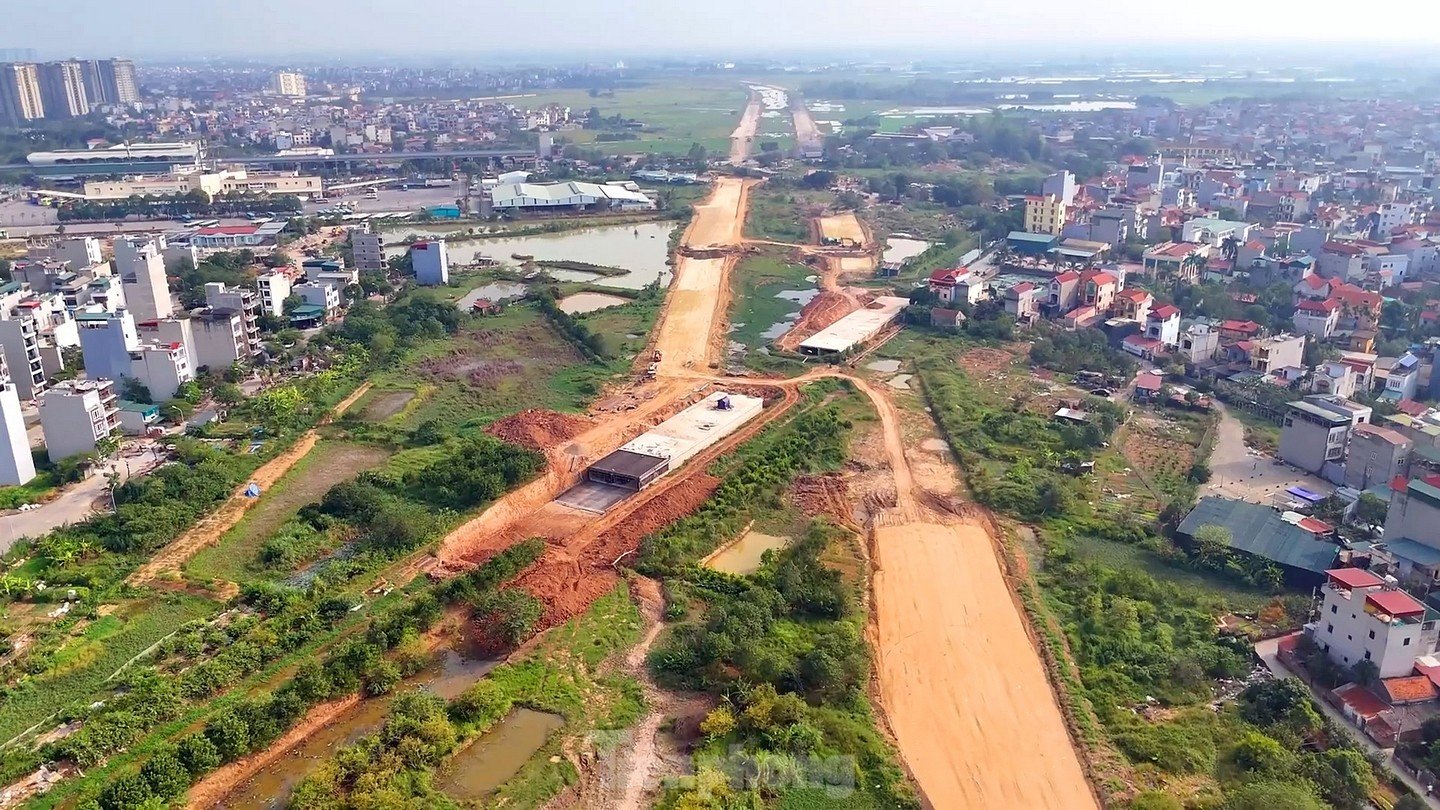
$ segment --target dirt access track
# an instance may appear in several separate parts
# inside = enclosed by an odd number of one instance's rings
[[[936,494],[920,491],[911,472],[898,413],[889,395],[856,380],[878,410],[896,490],[896,508],[876,519],[872,537],[874,615],[870,632],[875,658],[879,702],[902,759],[930,808],[1099,808],[1020,608],[1003,573],[991,524],[974,507],[943,515],[926,506]]]
[[[754,138],[756,134],[761,113],[761,104],[759,95],[752,89],[749,94],[749,98],[740,122],[732,133],[729,160],[732,165],[739,165],[747,159],[753,146]]]
[[[127,585],[142,586],[172,572],[176,572],[199,551],[218,542],[223,535],[237,524],[260,499],[244,496],[244,490],[251,481],[259,485],[263,494],[314,448],[319,439],[318,430],[312,429],[303,434],[285,451],[263,464],[247,479],[246,483],[224,503],[158,552],[127,579]],[[372,384],[368,380],[334,407],[332,413],[321,420],[322,424],[343,413],[370,390]]]
[[[801,155],[822,151],[824,146],[824,137],[820,132],[811,113],[805,105],[804,101],[798,94],[791,92],[790,97],[790,105],[797,145],[801,151]]]

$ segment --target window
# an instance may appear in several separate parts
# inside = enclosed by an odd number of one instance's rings
[[[1331,609],[1332,614],[1334,614],[1338,612],[1338,605],[1333,605],[1332,604]]]
[[[1402,646],[1409,646],[1410,644],[1412,639],[1407,637],[1403,641]]]
[[[1369,660],[1371,660],[1371,655],[1370,651],[1367,650],[1364,654],[1364,659],[1368,661]]]
[[[1326,630],[1327,634],[1333,634],[1333,624],[1327,624],[1327,626]]]
[[[1375,636],[1375,631],[1371,630],[1368,635],[1370,639],[1374,640]]]

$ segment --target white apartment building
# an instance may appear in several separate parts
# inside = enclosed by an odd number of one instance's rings
[[[79,345],[75,324],[59,295],[34,295],[19,281],[0,286],[0,348],[9,367],[11,379],[23,399],[33,398],[43,390],[48,377],[64,369],[62,348]]]
[[[257,291],[259,298],[259,311],[263,314],[279,317],[284,315],[283,306],[286,299],[291,295],[292,285],[291,279],[283,273],[273,272],[258,276],[256,280]]]
[[[10,486],[21,485],[33,479],[36,474],[17,389],[11,380],[2,355],[0,358],[0,485]]]
[[[31,246],[27,250],[27,258],[35,260],[47,259],[68,262],[72,270],[100,264],[104,262],[100,242],[95,237],[74,237],[58,239],[47,244]]]
[[[1426,619],[1426,607],[1394,584],[1363,569],[1343,568],[1327,571],[1327,581],[1322,590],[1320,618],[1307,627],[1313,639],[1334,663],[1344,668],[1350,668],[1362,661],[1372,661],[1378,669],[1380,678],[1402,677],[1412,673],[1416,658],[1434,652],[1437,638],[1437,622]]]
[[[237,362],[250,360],[259,349],[258,339],[253,342],[247,335],[242,314],[232,310],[209,309],[196,311],[187,319],[175,319],[185,325],[181,334],[189,334],[189,340],[166,339],[170,342],[183,342],[189,351],[191,362],[195,368],[208,368],[214,370],[227,369]]]
[[[445,240],[437,239],[414,243],[410,249],[412,264],[418,283],[425,286],[436,286],[448,284],[449,276],[448,253]]]
[[[152,402],[163,402],[174,398],[180,386],[194,379],[194,371],[189,362],[187,349],[183,343],[177,342],[165,343],[147,342],[139,344],[135,350],[129,353],[131,361],[129,376],[148,389]]]
[[[302,175],[297,172],[252,172],[235,168],[209,173],[196,169],[184,169],[163,175],[142,175],[114,180],[96,180],[84,182],[84,194],[88,199],[101,200],[125,199],[131,196],[166,196],[183,195],[199,191],[212,198],[216,195],[242,191],[265,192],[271,194],[313,195],[323,191],[322,177],[311,175]]]
[[[298,72],[286,71],[280,71],[275,74],[272,88],[275,93],[282,96],[294,98],[304,98],[307,93],[307,84],[304,75]]]
[[[128,311],[122,309],[114,313],[100,311],[78,313],[77,321],[86,374],[90,379],[102,379],[119,380],[130,374],[131,364],[130,353],[136,349],[140,343],[135,321]]]
[[[244,287],[229,288],[221,282],[210,282],[205,285],[206,304],[214,310],[229,310],[238,312],[241,316],[247,342],[258,347],[259,341],[259,326],[258,319],[261,312],[261,301],[256,291]]]
[[[39,413],[48,456],[53,463],[75,455],[95,451],[98,442],[112,436],[119,428],[117,398],[112,380],[70,380],[59,383],[42,396],[39,405]]]
[[[327,319],[333,316],[340,306],[340,289],[330,284],[306,282],[294,285],[292,289],[292,294],[300,296],[306,304],[323,308]]]

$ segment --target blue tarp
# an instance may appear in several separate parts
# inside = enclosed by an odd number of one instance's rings
[[[258,497],[261,493],[261,489],[257,483],[251,481],[244,492],[245,496],[253,498]]]
[[[1286,492],[1295,496],[1313,503],[1317,503],[1324,500],[1325,496],[1300,486],[1294,486],[1287,488]]]

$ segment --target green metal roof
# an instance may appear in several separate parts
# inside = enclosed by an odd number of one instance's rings
[[[105,311],[88,311],[75,312],[74,319],[78,321],[104,321],[108,320],[112,317],[112,313]]]
[[[1385,544],[1389,551],[1396,555],[1425,567],[1440,565],[1440,549],[1436,549],[1404,537],[1386,540]]]
[[[317,305],[301,305],[293,308],[290,314],[291,318],[303,318],[308,317],[323,316],[325,313],[325,308]]]
[[[1057,241],[1058,237],[1052,234],[1034,233],[1023,231],[1013,231],[1008,234],[1007,239],[1011,241],[1023,241],[1049,244]]]
[[[1440,489],[1420,479],[1412,479],[1406,486],[1408,493],[1415,496],[1435,507],[1440,508]]]
[[[1178,526],[1178,532],[1191,536],[1203,525],[1218,525],[1228,530],[1232,538],[1232,547],[1240,551],[1267,559],[1288,567],[1321,574],[1332,566],[1339,548],[1328,541],[1317,539],[1312,533],[1284,521],[1275,509],[1257,504],[1209,496],[1203,498]]]
[[[0,294],[8,294],[19,290],[23,287],[23,282],[17,281],[9,281],[0,286]]]
[[[116,404],[117,409],[123,411],[140,413],[144,414],[154,412],[158,413],[158,405],[154,404],[140,403],[127,400],[118,400]]]

